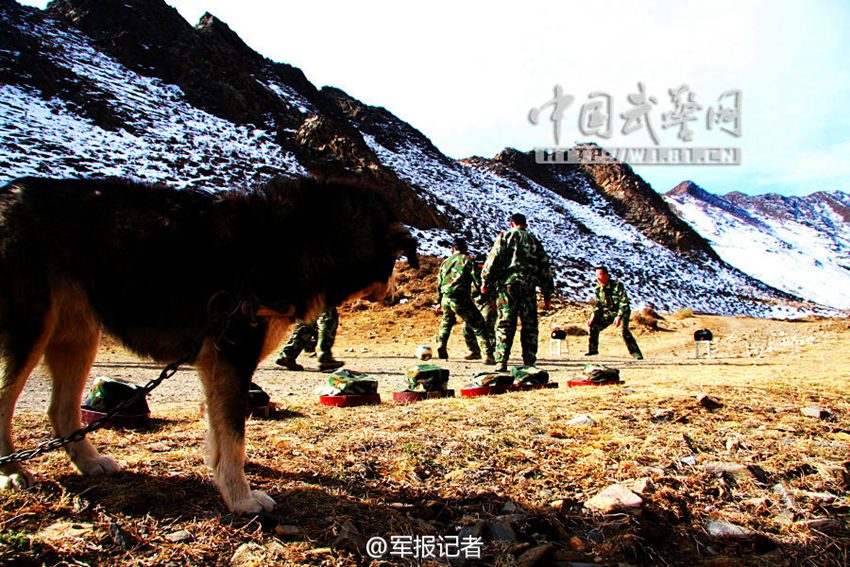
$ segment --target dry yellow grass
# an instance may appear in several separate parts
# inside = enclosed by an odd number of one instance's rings
[[[360,565],[370,562],[349,538],[334,542],[343,526],[354,526],[364,538],[409,535],[450,536],[465,526],[511,524],[517,539],[499,543],[485,527],[482,565],[534,564],[529,553],[538,550],[544,557],[538,565],[574,562],[647,565],[846,565],[848,560],[850,496],[850,404],[847,397],[850,336],[847,320],[792,322],[701,316],[661,320],[657,332],[635,331],[647,360],[633,362],[613,329],[603,332],[599,361],[621,369],[622,386],[566,388],[567,380],[578,377],[584,363],[585,337],[568,337],[570,356],[549,356],[549,329],[586,322],[588,306],[563,305],[541,319],[540,362],[561,388],[482,398],[433,400],[405,406],[391,404],[391,392],[402,388],[404,368],[417,362],[410,357],[418,344],[431,344],[438,320],[425,308],[424,289],[393,308],[364,306],[344,309],[336,353],[353,369],[374,373],[381,381],[382,406],[344,409],[319,406],[311,390],[325,379],[322,374],[281,372],[267,360],[256,378],[283,410],[276,419],[248,421],[248,476],[253,485],[270,493],[279,503],[271,518],[236,518],[225,511],[203,462],[204,424],[198,417],[193,378],[182,372],[151,397],[155,419],[147,429],[96,431],[93,442],[124,464],[124,472],[112,478],[86,479],[73,474],[64,456],[56,452],[31,464],[40,481],[30,492],[0,492],[0,564],[178,565],[228,564],[241,545],[247,564]],[[609,485],[650,478],[640,515],[590,513],[582,504]],[[112,344],[104,346],[99,371],[145,381],[156,373]],[[50,436],[45,420],[33,410],[26,400],[16,428],[24,447]],[[465,351],[458,328],[449,345],[452,388],[461,388],[481,366],[457,360]],[[694,359],[693,330],[708,327],[715,333],[713,359]],[[712,521],[728,521],[753,532],[745,539],[714,539],[706,531]],[[823,419],[804,416],[801,407],[826,407],[832,414]],[[716,462],[744,465],[736,472],[712,472]],[[569,421],[582,413],[593,418],[594,426],[573,426]],[[696,400],[706,393],[722,405],[708,410]],[[183,529],[190,535],[174,543],[165,536]],[[395,557],[372,565],[417,564]]]

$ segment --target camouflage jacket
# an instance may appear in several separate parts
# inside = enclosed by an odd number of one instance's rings
[[[531,288],[540,287],[545,299],[551,299],[554,288],[553,278],[549,258],[539,240],[533,235],[523,228],[516,227],[499,234],[488,256],[482,271],[482,281],[487,289],[498,289],[519,281]]]
[[[602,317],[609,318],[622,317],[630,312],[630,308],[626,290],[622,283],[616,280],[610,279],[607,285],[603,286],[600,283],[595,286],[596,301],[593,313],[594,317]]]
[[[445,297],[453,298],[464,297],[469,297],[480,288],[480,280],[473,265],[473,261],[467,254],[456,252],[442,263],[438,275],[438,304]]]

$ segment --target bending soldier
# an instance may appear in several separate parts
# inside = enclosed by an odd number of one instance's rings
[[[636,359],[641,360],[643,356],[634,337],[629,329],[630,309],[629,303],[625,288],[621,282],[611,279],[607,267],[601,266],[596,269],[596,277],[598,284],[594,287],[596,299],[592,316],[588,322],[590,328],[589,335],[589,344],[586,356],[598,355],[598,342],[600,332],[613,323],[615,327],[621,327],[622,336],[630,354]]]

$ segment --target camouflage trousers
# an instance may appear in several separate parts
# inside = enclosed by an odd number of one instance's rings
[[[488,355],[493,354],[493,335],[488,331],[481,313],[470,298],[451,298],[444,296],[441,301],[442,317],[437,337],[438,347],[445,348],[449,339],[452,329],[456,325],[458,315],[467,326],[471,327],[473,335],[477,341],[474,350],[470,347],[472,353],[484,351]],[[467,345],[471,344],[467,340]]]
[[[321,313],[316,321],[311,323],[299,321],[295,323],[292,333],[282,349],[279,356],[295,360],[310,343],[315,343],[319,362],[333,360],[332,349],[337,331],[339,318],[337,308],[332,308]]]
[[[518,319],[521,323],[520,341],[522,351],[523,365],[533,365],[537,360],[538,337],[537,297],[535,289],[519,282],[514,282],[499,290],[497,297],[496,306],[498,314],[495,337],[495,358],[498,363],[508,363],[517,327]]]
[[[590,327],[588,353],[598,353],[598,345],[600,332],[612,324],[616,317],[609,315],[595,318]],[[630,315],[626,314],[621,317],[620,326],[622,337],[628,349],[629,353],[633,356],[642,355],[639,347],[633,335],[629,329],[629,323]]]
[[[479,300],[474,300],[475,305],[481,314],[484,321],[486,331],[491,337],[495,337],[495,326],[497,313],[494,302]],[[466,345],[469,350],[470,354],[480,356],[481,352],[474,330],[468,322],[464,321],[463,332]]]

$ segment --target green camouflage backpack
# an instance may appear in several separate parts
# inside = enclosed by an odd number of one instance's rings
[[[343,369],[335,372],[329,375],[329,386],[321,387],[316,391],[321,395],[367,395],[377,393],[378,387],[378,382],[376,378],[367,375],[363,373]]]
[[[475,375],[473,379],[473,385],[479,387],[486,387],[502,385],[509,385],[513,383],[513,378],[511,375],[503,373],[487,372],[483,372]]]
[[[617,369],[597,364],[588,364],[584,366],[583,374],[591,382],[601,383],[608,382],[619,382],[619,370]]]
[[[97,377],[94,382],[90,393],[83,404],[83,408],[103,413],[107,413],[126,400],[134,398],[143,388],[140,386],[123,380],[106,377]],[[143,396],[123,407],[119,415],[129,416],[146,415],[150,413],[146,398]]]
[[[270,401],[270,396],[258,385],[253,382],[251,382],[249,386],[248,397],[248,402],[247,404],[249,408],[259,408],[267,406]]]
[[[406,371],[406,378],[408,386],[408,390],[412,391],[439,392],[445,391],[449,377],[449,370],[430,364],[422,364],[410,367]]]
[[[549,383],[549,375],[547,371],[539,369],[533,366],[515,366],[517,367],[512,367],[511,372],[514,380],[514,384],[519,385],[536,385]]]

